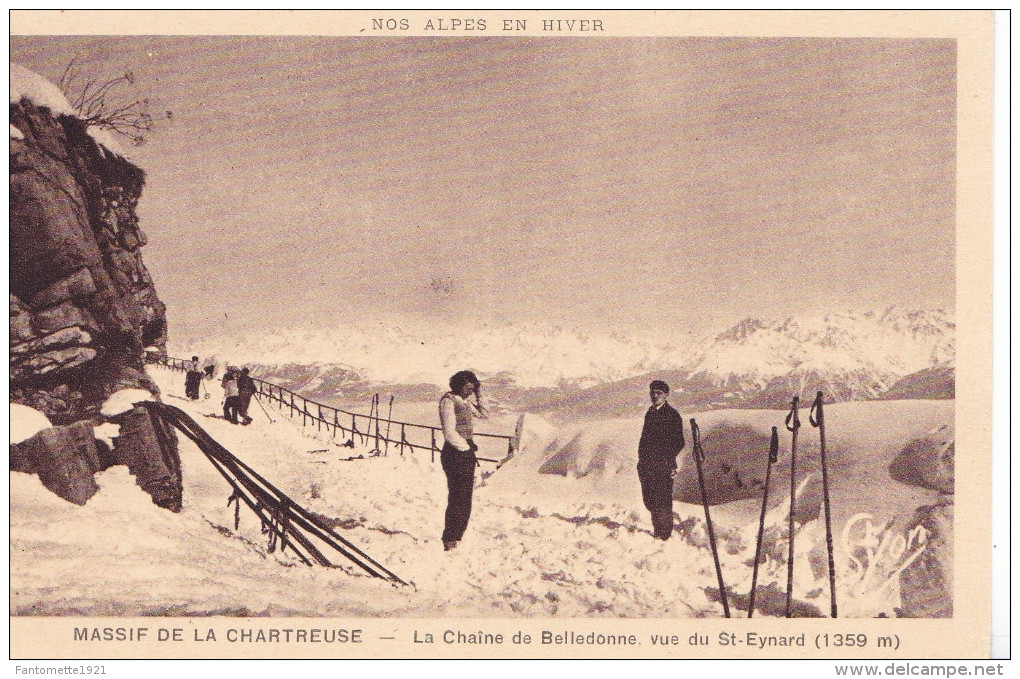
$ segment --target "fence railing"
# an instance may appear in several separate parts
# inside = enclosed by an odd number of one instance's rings
[[[281,412],[286,412],[292,419],[301,418],[302,426],[315,426],[320,433],[324,429],[334,438],[340,435],[349,439],[352,444],[357,441],[364,445],[375,444],[374,452],[387,455],[391,446],[402,455],[407,451],[428,451],[433,462],[441,449],[442,431],[440,427],[415,423],[352,412],[309,399],[289,389],[262,379],[252,377],[256,387],[255,397],[265,400],[270,407],[275,403]],[[479,461],[501,464],[514,454],[512,436],[486,433],[473,433],[474,439],[486,456],[477,456]],[[155,362],[174,371],[184,372],[188,360],[166,356]],[[504,457],[495,457],[505,450]]]

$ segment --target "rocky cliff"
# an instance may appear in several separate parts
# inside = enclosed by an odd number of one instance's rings
[[[121,436],[110,446],[86,435],[89,427],[113,421],[126,431],[145,430],[146,411],[140,407],[109,419],[99,409],[112,393],[136,387],[156,395],[159,391],[145,373],[143,363],[144,348],[153,347],[164,354],[167,335],[165,311],[142,260],[141,249],[146,241],[135,212],[144,183],[143,171],[96,140],[88,126],[78,119],[53,85],[12,64],[10,118],[10,400],[44,413],[55,427],[11,448],[11,470],[38,473],[48,487],[70,500],[83,504],[94,491],[85,476],[116,463],[146,470],[137,479],[161,507],[180,508],[180,480],[176,462],[176,442],[160,448],[154,436]]]
[[[905,617],[953,617],[953,577],[955,486],[955,426],[946,424],[910,442],[896,457],[890,466],[890,477],[903,483],[938,491],[938,500],[933,504],[918,507],[906,528],[907,535],[919,527],[923,528],[926,537],[924,550],[919,557],[900,573],[900,581],[902,605],[900,614]]]

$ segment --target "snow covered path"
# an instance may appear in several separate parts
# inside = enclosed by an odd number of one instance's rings
[[[275,413],[272,424],[253,402],[253,424],[243,428],[213,417],[221,397],[215,385],[209,401],[184,401],[180,375],[155,367],[150,372],[160,385],[167,402],[188,412],[215,438],[310,510],[334,520],[342,534],[415,587],[397,588],[350,569],[308,568],[287,554],[268,554],[258,520],[243,508],[238,532],[233,531],[233,508],[226,505],[229,487],[193,443],[179,436],[184,480],[184,509],[178,516],[155,507],[121,466],[96,475],[102,491],[85,507],[76,507],[47,492],[34,476],[12,472],[12,609],[15,614],[159,615],[444,616],[684,616],[711,615],[716,607],[691,585],[702,568],[684,563],[699,552],[677,540],[664,545],[652,541],[647,528],[630,513],[595,522],[509,506],[488,495],[487,484],[477,489],[471,524],[459,550],[444,554],[440,540],[446,491],[442,468],[423,454],[340,461],[366,452],[307,437],[300,427]],[[700,564],[710,573],[711,561]]]
[[[707,590],[717,587],[699,506],[676,504],[681,528],[667,544],[652,540],[648,518],[631,477],[616,470],[618,490],[596,494],[569,477],[535,473],[536,458],[557,435],[552,427],[538,420],[526,429],[521,455],[476,486],[473,516],[460,548],[445,554],[440,540],[446,496],[445,478],[439,463],[424,453],[344,460],[369,453],[367,448],[347,448],[270,410],[272,423],[253,401],[251,426],[236,426],[215,417],[221,398],[217,383],[209,383],[212,398],[195,402],[183,400],[183,376],[160,368],[150,368],[166,402],[190,413],[214,438],[305,507],[329,519],[343,535],[414,587],[396,587],[351,568],[306,567],[290,554],[268,553],[258,520],[244,507],[236,532],[228,485],[191,441],[179,435],[184,481],[184,510],[176,516],[153,505],[122,466],[97,474],[101,490],[84,508],[69,504],[46,491],[35,476],[11,472],[11,608],[16,615],[166,615],[488,617],[540,616],[589,617],[712,617],[722,615],[722,607]],[[745,521],[753,504],[746,501],[715,510],[726,582],[746,594],[757,523]],[[797,588],[824,603],[824,577],[812,572],[808,557],[798,560]],[[811,521],[797,545],[805,554],[824,540]],[[770,564],[758,581],[763,585],[785,578],[785,565]],[[628,443],[636,434],[625,427],[617,435]],[[780,506],[772,519],[778,523],[784,514]],[[862,606],[857,614],[877,614]],[[583,445],[582,456],[596,454]],[[853,615],[853,604],[840,610]]]

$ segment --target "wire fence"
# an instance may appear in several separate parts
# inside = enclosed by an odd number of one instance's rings
[[[433,462],[443,446],[442,430],[438,427],[352,412],[309,399],[289,389],[259,378],[252,378],[257,388],[254,396],[271,407],[275,404],[278,410],[295,421],[300,418],[302,426],[309,427],[314,426],[318,432],[324,431],[333,438],[342,437],[353,445],[374,445],[373,453],[385,455],[392,449],[402,455],[406,452],[428,451]],[[513,436],[474,432],[473,437],[479,448],[477,459],[482,462],[501,464],[514,454]],[[185,372],[188,360],[172,357],[161,357],[155,362],[174,371]]]

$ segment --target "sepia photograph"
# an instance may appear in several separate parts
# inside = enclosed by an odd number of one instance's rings
[[[961,119],[991,111],[960,110],[968,57],[953,31],[684,31],[682,12],[667,23],[654,12],[328,12],[338,28],[228,35],[202,23],[217,13],[186,13],[194,29],[101,31],[73,13],[49,33],[10,26],[10,608],[13,657],[130,657],[139,652],[196,656],[434,657],[808,657],[889,657],[896,650],[939,658],[937,637],[909,639],[891,619],[930,619],[970,626],[989,609],[987,533],[962,528],[990,520],[989,349],[976,350],[990,333],[990,246],[990,205],[962,213],[979,156],[961,156]],[[947,644],[944,653],[981,655],[989,634],[984,633]],[[990,17],[963,11],[967,30],[990,43]],[[958,425],[967,451],[957,484],[955,453]],[[50,624],[56,641],[22,637]],[[856,13],[829,12],[826,27]],[[856,620],[836,628],[821,618]]]

